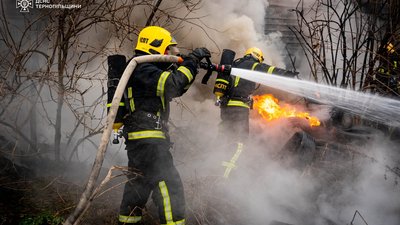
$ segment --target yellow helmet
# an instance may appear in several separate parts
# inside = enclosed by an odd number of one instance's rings
[[[172,37],[170,32],[163,28],[158,26],[149,26],[147,27],[146,27],[139,33],[137,43],[135,50],[139,50],[146,53],[151,54],[165,54],[168,47],[169,46],[173,45],[177,45],[177,43],[173,37]]]
[[[264,60],[263,54],[261,50],[259,48],[255,47],[250,47],[252,48],[247,49],[245,53],[245,57],[246,55],[250,55],[252,56],[260,62],[263,62]]]
[[[394,53],[395,51],[393,44],[389,42],[386,47],[387,51],[390,53]]]

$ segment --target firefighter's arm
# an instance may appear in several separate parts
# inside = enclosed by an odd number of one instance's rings
[[[258,71],[266,72],[270,74],[280,75],[281,76],[290,77],[292,78],[299,74],[298,72],[286,70],[278,67],[273,66],[266,64],[262,63],[264,64],[259,64],[261,65],[257,68],[255,69]]]
[[[184,94],[189,88],[194,81],[198,72],[197,68],[199,63],[203,58],[211,56],[210,52],[205,48],[197,48],[187,56],[182,56],[184,60],[180,65],[175,72],[171,74],[171,75],[167,81],[167,86],[170,90],[168,94],[170,98],[178,97]]]

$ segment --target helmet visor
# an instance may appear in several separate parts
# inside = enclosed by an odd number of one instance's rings
[[[177,46],[177,42],[174,37],[171,36],[171,40],[169,45],[167,47],[165,51],[164,55],[178,55],[180,52],[178,47]]]

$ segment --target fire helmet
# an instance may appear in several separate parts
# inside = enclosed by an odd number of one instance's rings
[[[252,48],[247,49],[245,53],[245,57],[246,55],[250,55],[260,62],[263,62],[264,60],[263,54],[262,52],[259,48],[255,47],[250,47]]]
[[[394,53],[395,51],[394,45],[393,44],[389,42],[386,46],[387,51],[390,53]]]
[[[150,26],[146,27],[139,33],[137,43],[135,49],[149,54],[166,54],[166,50],[167,50],[169,46],[173,46],[178,44],[177,43],[173,37],[172,37],[170,32],[163,28],[158,26]]]

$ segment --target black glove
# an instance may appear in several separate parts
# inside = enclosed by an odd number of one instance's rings
[[[296,71],[288,71],[284,74],[289,77],[294,77],[298,75],[300,73]]]
[[[189,57],[195,60],[197,63],[201,61],[202,59],[211,57],[211,55],[208,49],[203,47],[204,48],[198,48],[194,49],[192,53],[189,54]]]

